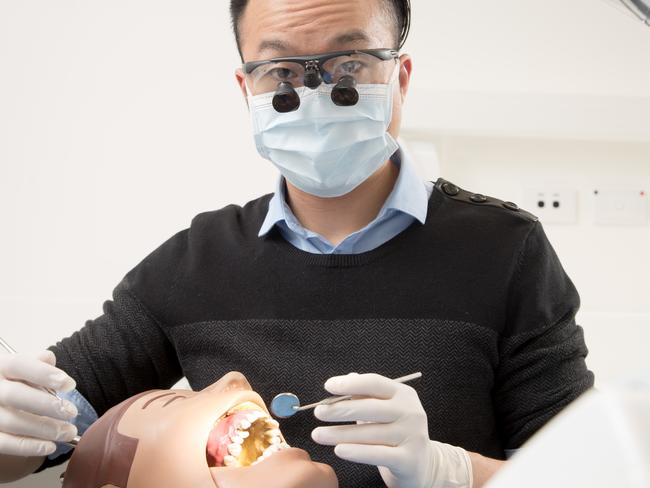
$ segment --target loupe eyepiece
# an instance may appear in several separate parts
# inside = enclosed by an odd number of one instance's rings
[[[300,99],[298,94],[293,87],[291,83],[285,82],[280,82],[277,90],[273,98],[272,103],[275,110],[280,113],[288,113],[297,110],[300,106]]]
[[[304,85],[311,89],[316,89],[323,82],[321,75],[319,71],[314,70],[305,73],[304,78]]]
[[[341,78],[332,90],[331,94],[331,98],[334,104],[338,106],[353,106],[357,104],[359,99],[359,94],[356,88],[356,81],[351,75],[346,75]]]
[[[304,85],[311,89],[315,89],[322,84],[323,80],[320,70],[319,65],[315,62],[311,61],[306,64],[304,76]]]

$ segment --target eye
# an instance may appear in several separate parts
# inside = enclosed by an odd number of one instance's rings
[[[287,68],[280,67],[278,68],[273,68],[266,74],[278,81],[289,81],[293,79],[297,76],[295,72]]]
[[[351,60],[353,61],[348,61],[341,64],[337,67],[337,72],[344,74],[352,74],[356,73],[360,71],[364,68],[364,64],[362,62],[355,60]]]

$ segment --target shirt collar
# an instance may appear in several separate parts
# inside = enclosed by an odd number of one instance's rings
[[[422,224],[425,224],[428,207],[428,194],[424,182],[418,173],[413,162],[403,150],[399,149],[391,158],[391,161],[401,169],[393,189],[377,217],[381,217],[384,213],[390,209],[408,214],[412,216]]]
[[[425,224],[428,207],[428,196],[426,187],[416,170],[413,163],[404,151],[398,149],[391,158],[392,162],[401,168],[393,189],[375,220],[382,218],[390,210],[405,213],[411,215],[421,223]],[[275,193],[269,202],[269,207],[264,221],[258,233],[259,238],[265,235],[277,224],[283,221],[292,230],[304,236],[316,235],[303,228],[286,202],[284,177],[280,174],[277,180]]]

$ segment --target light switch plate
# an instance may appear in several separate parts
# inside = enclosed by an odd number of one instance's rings
[[[560,224],[569,225],[576,224],[578,220],[578,193],[575,189],[571,189],[549,186],[542,186],[538,187],[525,189],[524,194],[525,208],[538,217],[543,224]]]
[[[614,225],[643,226],[648,224],[648,201],[649,199],[647,191],[636,189],[619,189],[599,188],[593,191],[595,203],[594,207],[595,215],[595,224],[600,225]]]

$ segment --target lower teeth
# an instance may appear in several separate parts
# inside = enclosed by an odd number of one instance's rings
[[[250,465],[255,465],[267,459],[276,452],[291,447],[285,442],[280,442],[282,443],[272,445],[268,447],[260,457]]]

